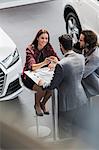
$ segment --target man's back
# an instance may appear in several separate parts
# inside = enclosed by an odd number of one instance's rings
[[[63,77],[62,81],[61,82],[58,87],[59,93],[59,103],[60,103],[59,105],[60,109],[65,111],[73,109],[80,106],[81,105],[85,103],[86,103],[87,99],[85,93],[81,84],[81,82],[84,70],[85,63],[83,55],[79,54],[76,53],[72,51],[73,52],[68,55],[68,56],[63,58],[59,63],[59,65],[60,65],[62,69],[61,74]]]

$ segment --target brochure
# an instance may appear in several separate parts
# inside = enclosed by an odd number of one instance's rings
[[[38,84],[39,80],[42,79],[47,83],[51,83],[50,82],[53,76],[54,72],[54,71],[47,67],[42,68],[38,69],[35,71],[29,71],[31,70],[23,72],[29,77],[37,84]]]

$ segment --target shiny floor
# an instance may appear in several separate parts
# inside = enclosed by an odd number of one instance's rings
[[[75,116],[72,121],[67,119],[70,119],[70,114],[66,114],[66,116],[60,118],[60,122],[57,123],[57,112],[56,110],[55,120],[53,117],[52,106],[53,104],[51,98],[47,104],[50,111],[50,115],[45,115],[42,117],[36,117],[34,109],[34,96],[30,90],[24,89],[22,93],[16,98],[12,100],[4,101],[0,102],[0,119],[4,122],[12,126],[25,133],[31,137],[36,138],[33,132],[32,127],[37,126],[37,122],[41,128],[40,133],[42,130],[43,137],[39,140],[43,140],[43,144],[51,148],[49,149],[66,150],[99,150],[99,123],[99,96],[93,98],[92,102],[90,103],[90,107],[88,106],[78,111],[76,111]],[[50,31],[52,44],[60,56],[59,45],[57,39],[59,35],[65,32],[65,25],[63,17],[62,0],[54,0],[45,3],[41,3],[8,9],[0,10],[0,25],[11,37],[16,43],[22,58],[23,66],[25,61],[25,49],[27,44],[31,42],[35,33],[41,28],[45,27]],[[57,25],[57,21],[58,23],[57,28],[53,28]],[[16,146],[13,150],[16,150]],[[75,114],[72,112],[73,116]],[[59,124],[59,129],[58,127]],[[58,133],[59,130],[59,135]],[[1,145],[1,140],[0,143]]]
[[[63,150],[61,149],[72,150],[98,150],[99,142],[98,144],[99,134],[99,118],[98,116],[99,112],[98,108],[99,104],[98,99],[99,101],[99,97],[95,97],[91,103],[90,108],[88,108],[89,106],[83,108],[81,112],[83,112],[83,115],[78,112],[80,111],[77,111],[74,118],[71,123],[70,119],[70,115],[69,114],[65,115],[67,116],[61,115],[61,120],[60,122],[59,120],[57,125],[54,129],[53,119],[52,106],[52,102],[51,98],[48,104],[48,107],[50,111],[50,115],[45,115],[42,117],[36,117],[33,105],[34,105],[34,99],[32,102],[29,98],[28,100],[22,99],[22,95],[27,92],[28,96],[29,96],[31,91],[27,91],[26,88],[20,95],[18,98],[8,101],[6,101],[0,102],[0,114],[3,122],[5,122],[10,125],[25,133],[29,136],[33,138],[37,138],[41,141],[43,141],[43,145],[50,147],[52,149]],[[40,133],[38,136],[36,131],[36,135],[32,130],[35,125],[37,126],[37,122],[40,128],[41,126],[41,130],[37,131]],[[56,129],[56,127],[57,128],[57,132]]]

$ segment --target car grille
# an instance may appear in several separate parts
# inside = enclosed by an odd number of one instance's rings
[[[6,95],[7,96],[15,92],[21,88],[21,86],[19,82],[19,79],[16,79],[16,80],[10,83],[8,87],[8,89]]]
[[[0,69],[0,96],[2,93],[4,82],[5,75],[1,68]]]

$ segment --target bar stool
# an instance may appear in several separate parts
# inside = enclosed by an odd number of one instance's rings
[[[28,128],[28,132],[30,136],[38,137],[38,138],[46,137],[49,136],[51,132],[51,129],[46,126],[43,126],[43,125],[39,125],[39,117],[41,118],[42,116],[38,116],[36,115],[36,111],[34,116],[36,120],[35,121],[36,121],[36,125],[34,125]],[[33,91],[24,86],[24,89],[26,89],[27,91],[30,92],[30,94],[32,94],[33,95],[33,98],[35,100],[35,94],[36,94],[36,91]],[[44,117],[44,116],[43,117]]]

